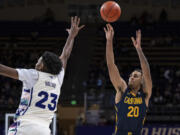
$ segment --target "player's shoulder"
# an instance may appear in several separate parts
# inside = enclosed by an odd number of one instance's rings
[[[19,72],[26,73],[37,73],[37,70],[35,69],[31,69],[21,68],[17,68],[15,69]]]
[[[37,80],[38,78],[38,74],[37,70],[33,69],[17,68],[19,69],[16,69],[18,73],[18,76],[19,80],[23,81],[27,81],[28,79],[28,81]]]
[[[58,75],[58,79],[60,83],[62,83],[64,78],[65,71],[64,68],[62,68]]]
[[[37,70],[36,69],[32,69],[20,68],[16,68],[16,70],[23,72],[37,72]]]
[[[36,73],[37,75],[38,71],[35,69],[29,69],[28,68],[29,72]]]
[[[65,72],[64,68],[62,68],[58,75],[58,77],[63,77],[65,73]]]
[[[62,69],[60,71],[58,75],[66,73],[65,72],[65,70],[62,66]]]
[[[63,67],[60,72],[60,73],[63,72],[64,74],[65,70]]]

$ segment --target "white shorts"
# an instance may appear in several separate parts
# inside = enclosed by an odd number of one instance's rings
[[[51,135],[49,127],[36,122],[28,121],[19,121],[14,123],[9,127],[8,134],[9,135]]]

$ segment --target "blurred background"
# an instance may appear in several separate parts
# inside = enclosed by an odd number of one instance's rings
[[[69,59],[66,73],[59,100],[57,116],[57,135],[112,135],[114,131],[115,117],[114,101],[115,91],[109,79],[105,57],[105,49],[106,41],[103,29],[106,23],[101,19],[99,11],[101,6],[106,0],[12,0],[0,0],[0,63],[16,68],[34,68],[35,64],[44,51],[48,50],[60,55],[68,35],[65,29],[70,27],[70,17],[76,15],[81,18],[81,24],[87,25],[79,34],[76,40],[70,59]],[[122,14],[119,20],[112,24],[115,30],[114,47],[114,51],[116,63],[123,78],[127,81],[130,73],[136,68],[140,68],[140,63],[136,51],[131,42],[130,37],[135,35],[135,30],[142,29],[142,47],[150,65],[153,82],[153,93],[150,102],[145,125],[142,131],[144,135],[180,135],[180,0],[122,0],[116,2],[120,4],[122,10]],[[4,135],[5,113],[15,113],[19,103],[21,94],[22,82],[0,76],[0,135]]]

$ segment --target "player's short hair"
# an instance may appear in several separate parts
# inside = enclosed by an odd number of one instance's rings
[[[136,69],[132,72],[136,71],[141,73],[142,76],[142,70],[137,68],[138,69]]]
[[[47,51],[45,51],[42,56],[42,60],[44,65],[44,72],[50,73],[54,75],[60,74],[59,73],[62,69],[62,63],[58,56],[55,54],[51,52]]]

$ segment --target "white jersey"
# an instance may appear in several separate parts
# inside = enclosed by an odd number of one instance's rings
[[[42,72],[32,69],[15,69],[18,71],[19,81],[20,79],[23,83],[22,93],[21,98],[20,104],[16,112],[15,119],[15,121],[24,120],[35,121],[39,121],[39,122],[48,126],[51,122],[57,107],[58,100],[60,95],[60,91],[62,84],[64,76],[64,69],[62,69],[60,73],[57,75],[53,75],[48,73]]]

